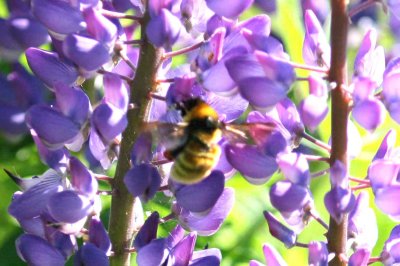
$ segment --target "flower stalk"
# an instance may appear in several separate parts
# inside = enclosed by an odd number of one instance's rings
[[[141,22],[141,35],[142,43],[140,56],[136,73],[134,80],[130,84],[130,104],[138,108],[129,109],[127,114],[128,118],[128,125],[122,135],[119,158],[113,183],[113,191],[109,227],[109,233],[114,253],[110,260],[111,265],[130,265],[130,253],[125,250],[130,250],[135,228],[134,198],[128,191],[123,181],[125,174],[130,168],[130,153],[134,143],[140,131],[141,126],[147,115],[151,100],[148,96],[156,87],[155,79],[157,70],[160,64],[162,52],[161,49],[156,49],[153,45],[148,42],[145,32],[146,27],[150,18],[147,10]]]
[[[349,99],[346,92],[347,82],[347,74],[346,54],[348,27],[349,21],[347,11],[347,0],[331,0],[332,13],[331,32],[331,67],[329,73],[329,82],[333,82],[337,85],[332,91],[332,120],[331,124],[332,132],[331,167],[337,159],[342,162],[346,168],[348,167],[347,144],[347,127],[349,112]],[[329,252],[336,255],[329,263],[330,266],[342,266],[347,265],[345,261],[341,259],[341,254],[346,254],[346,247],[348,218],[346,214],[340,223],[337,223],[331,216],[329,224],[329,229],[327,235]]]

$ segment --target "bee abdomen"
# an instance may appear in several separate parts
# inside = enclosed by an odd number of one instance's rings
[[[218,161],[221,153],[220,147],[217,145],[212,145],[208,151],[199,151],[190,145],[188,145],[183,150],[176,159],[174,164],[171,170],[171,177],[175,180],[181,183],[188,184],[192,184],[200,181],[204,178],[209,175],[212,169],[214,168]]]

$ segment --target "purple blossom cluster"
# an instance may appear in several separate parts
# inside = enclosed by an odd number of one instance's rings
[[[346,163],[331,158],[333,147],[307,133],[316,132],[330,112],[329,102],[336,85],[329,81],[332,51],[322,24],[327,20],[329,6],[323,1],[300,1],[304,18],[304,41],[301,48],[304,64],[294,62],[275,32],[271,33],[271,17],[262,13],[241,21],[240,16],[253,5],[268,13],[276,12],[276,1],[235,0],[228,2],[213,0],[47,0],[11,1],[7,2],[10,18],[0,20],[0,26],[5,37],[0,40],[0,56],[9,62],[12,71],[0,76],[0,130],[10,138],[31,134],[42,162],[50,168],[41,175],[22,179],[5,170],[22,190],[15,193],[8,210],[25,232],[16,241],[18,256],[30,265],[64,265],[73,254],[75,265],[109,265],[109,261],[121,255],[112,247],[125,244],[122,253],[136,252],[137,265],[221,265],[221,251],[215,247],[196,250],[196,237],[216,234],[234,206],[236,192],[225,184],[237,171],[251,185],[268,185],[270,209],[263,212],[271,235],[289,248],[300,247],[309,249],[309,265],[326,265],[335,256],[353,266],[379,261],[386,265],[400,263],[397,248],[400,234],[395,226],[378,257],[370,257],[378,236],[375,213],[369,205],[369,194],[357,190],[371,188],[376,206],[386,215],[396,221],[400,218],[398,177],[400,169],[394,129],[388,132],[371,162],[366,178],[353,178]],[[399,57],[392,58],[387,64],[383,48],[378,45],[378,32],[370,28],[359,45],[350,82],[341,88],[351,105],[351,118],[361,127],[371,133],[383,125],[387,112],[396,123],[400,123]],[[162,219],[155,209],[142,224],[137,217],[128,222],[137,227],[134,238],[130,230],[127,241],[110,236],[100,219],[101,207],[100,193],[117,197],[124,194],[145,204],[160,193],[169,198],[170,214]],[[347,234],[351,244],[346,254],[333,254],[327,242],[318,239],[302,244],[298,237],[311,221],[316,221],[329,232],[330,228],[319,215],[310,186],[312,179],[330,173],[331,189],[324,194],[324,207],[336,224],[348,221]],[[267,242],[262,248],[268,265],[287,265],[276,249]],[[357,157],[359,133],[348,119],[349,160]],[[288,96],[305,79],[309,94],[296,102]],[[166,237],[158,233],[159,224],[174,222],[174,227]],[[387,1],[392,26],[399,5],[392,1]],[[312,173],[311,161],[326,164],[324,172]],[[17,60],[23,52],[33,76]],[[184,62],[177,66],[172,57],[186,54]],[[100,191],[98,180],[106,181],[110,191]],[[202,166],[207,174],[196,179],[192,178]],[[308,70],[306,79],[297,75],[297,69]],[[195,114],[192,109],[200,102],[205,107]],[[114,178],[107,176],[114,164],[117,168]],[[127,219],[131,210],[121,210],[126,216],[109,219]],[[49,42],[52,48],[45,50],[37,47]],[[141,208],[133,213],[139,217],[144,214]],[[249,265],[264,265],[254,259]],[[174,176],[179,169],[181,180]],[[146,60],[155,62],[151,67]]]

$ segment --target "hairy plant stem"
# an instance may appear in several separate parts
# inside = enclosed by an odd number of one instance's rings
[[[332,119],[331,126],[332,130],[331,134],[332,138],[331,155],[331,166],[336,160],[340,160],[347,168],[348,163],[347,148],[347,127],[349,111],[349,99],[346,92],[347,82],[347,70],[346,57],[347,39],[349,19],[347,13],[347,0],[331,0],[331,6],[332,10],[331,19],[331,65],[329,73],[329,82],[333,82],[337,85],[332,91]],[[336,255],[329,263],[330,266],[342,266],[346,265],[346,261],[342,259],[346,253],[346,249],[348,218],[346,214],[339,224],[331,216],[327,235],[329,252]]]
[[[161,62],[162,51],[153,47],[148,41],[145,32],[146,26],[150,18],[147,10],[141,22],[141,37],[142,41],[139,60],[136,73],[134,80],[130,84],[130,104],[138,108],[129,109],[127,114],[128,120],[128,125],[122,135],[119,157],[114,179],[112,183],[113,189],[109,227],[109,233],[111,240],[114,254],[110,259],[110,263],[115,266],[130,265],[130,253],[126,251],[131,248],[131,243],[133,238],[134,230],[136,230],[135,219],[135,214],[133,210],[135,200],[126,188],[123,179],[126,173],[130,168],[130,154],[131,150],[140,130],[142,124],[145,119],[149,109],[151,99],[148,95],[155,90],[156,86],[155,80],[157,70]]]

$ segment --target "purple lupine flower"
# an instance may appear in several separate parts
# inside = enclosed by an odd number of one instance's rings
[[[21,47],[25,49],[31,47],[37,47],[49,42],[50,38],[49,37],[46,29],[43,25],[33,18],[27,14],[24,16],[14,16],[9,19],[8,23],[10,32],[15,39]]]
[[[398,81],[400,77],[399,67],[400,57],[398,57],[391,60],[388,64],[384,73],[382,87],[383,87],[382,94],[385,106],[389,112],[391,117],[398,123],[400,123],[400,110],[399,106],[400,98],[397,88]]]
[[[379,147],[372,161],[374,161],[378,159],[389,159],[392,154],[393,153],[396,141],[396,132],[394,129],[390,129],[386,134]]]
[[[312,10],[313,12],[316,16],[321,24],[324,24],[325,20],[329,13],[329,3],[325,1],[322,2],[314,0],[301,0],[301,7],[303,12],[303,16],[305,16],[305,12],[308,10]]]
[[[354,238],[354,243],[357,248],[363,248],[371,251],[375,245],[377,241],[378,237],[378,230],[376,221],[376,217],[374,211],[369,206],[369,196],[367,192],[363,191],[357,196],[356,204],[354,208],[349,214],[349,218],[348,233],[349,237]]]
[[[63,51],[66,56],[73,62],[84,70],[89,72],[94,71],[101,67],[104,64],[108,62],[111,58],[108,51],[104,45],[98,41],[94,39],[79,35],[75,34],[69,34],[65,39],[63,43]]]
[[[176,215],[181,226],[186,229],[192,231],[197,231],[199,235],[206,236],[214,234],[218,230],[229,213],[233,206],[234,198],[234,193],[233,189],[229,188],[225,188],[222,194],[218,199],[214,206],[206,213],[199,213],[191,212],[183,208],[176,203],[173,207],[173,211]]]
[[[308,264],[312,266],[319,266],[328,265],[328,251],[327,246],[325,242],[318,241],[313,241],[309,243],[309,249]]]
[[[139,266],[154,265],[163,265],[161,264],[169,265],[172,263],[179,265],[219,265],[221,258],[220,250],[214,249],[207,249],[200,252],[195,252],[194,249],[197,234],[194,232],[184,235],[184,230],[179,225],[171,231],[169,236],[166,238],[153,239],[147,244],[139,248],[137,258],[137,262]]]
[[[277,219],[273,214],[267,211],[264,211],[264,216],[267,221],[269,229],[270,234],[279,240],[283,243],[284,243],[287,248],[291,248],[295,245],[297,240],[297,236],[295,232],[282,224]]]
[[[46,105],[35,105],[28,110],[26,117],[26,121],[29,127],[35,131],[43,144],[53,149],[60,149],[63,145],[67,145],[68,148],[76,151],[80,149],[84,139],[81,131],[83,128],[88,118],[91,108],[88,97],[80,88],[72,87],[57,83],[54,88],[57,102],[57,106],[53,108]]]
[[[31,4],[32,8],[32,12],[35,17],[53,33],[66,35],[67,34],[77,32],[83,30],[86,26],[81,13],[79,9],[73,6],[69,3],[65,1],[59,0],[32,0]],[[58,19],[63,18],[65,19]]]
[[[287,264],[277,250],[271,245],[267,243],[263,245],[263,251],[265,259],[266,262],[268,266],[287,266]],[[249,266],[262,266],[265,265],[255,260],[251,260],[249,264]]]
[[[300,153],[284,153],[278,155],[277,160],[278,165],[283,174],[286,179],[295,184],[303,185],[305,187],[309,185],[310,180],[310,176],[308,163],[305,157]]]
[[[148,244],[154,239],[156,239],[157,235],[157,231],[159,222],[159,217],[160,219],[158,212],[153,212],[147,219],[140,229],[136,236],[134,240],[133,245],[138,252],[141,248]]]
[[[385,68],[385,58],[383,48],[382,46],[376,46],[377,38],[377,32],[371,28],[365,35],[355,59],[354,64],[354,77],[367,77],[378,84],[382,84],[382,79]]]
[[[127,118],[125,114],[125,110],[122,110],[114,106],[112,103],[104,102],[97,106],[92,115],[91,120],[91,124],[92,126],[90,134],[90,139],[89,143],[91,151],[97,160],[99,160],[104,168],[108,168],[114,159],[116,155],[114,151],[115,147],[114,145],[116,140],[119,139],[122,132],[125,128],[127,124]]]
[[[347,178],[347,171],[341,162],[337,160],[333,165],[330,170],[330,178],[332,185],[332,189],[326,194],[324,199],[325,205],[332,218],[338,223],[342,221],[344,214],[348,213],[354,209],[355,203],[355,198],[353,193],[348,189]]]
[[[198,213],[204,212],[212,208],[223,193],[224,189],[225,182],[225,178],[222,172],[218,171],[213,171],[209,176],[200,182],[192,185],[185,185],[177,184],[172,181],[172,186],[171,190],[174,194],[176,198],[177,204],[184,209],[191,212]]]
[[[41,265],[45,264],[49,265],[60,266],[64,265],[67,259],[54,247],[42,238],[34,235],[28,234],[24,234],[19,237],[16,241],[16,246],[19,257],[30,265]]]
[[[319,77],[315,75],[311,75],[308,77],[309,89],[309,95],[299,103],[299,112],[301,117],[301,121],[303,121],[304,125],[312,131],[314,131],[327,115],[328,113],[328,106],[327,102],[328,96],[328,91],[327,87],[326,82]]]
[[[270,192],[270,197],[271,203],[281,214],[284,218],[287,223],[292,226],[292,228],[299,232],[304,228],[305,224],[304,215],[305,217],[305,210],[311,208],[313,203],[311,193],[308,187],[293,183],[289,181],[278,181],[271,187]]]
[[[243,0],[245,1],[237,0],[231,1],[229,5],[228,6],[223,3],[223,2],[216,0],[206,0],[206,2],[209,8],[214,11],[218,15],[230,18],[236,18],[253,3],[253,0]]]
[[[399,228],[400,230],[399,224],[392,229],[392,230],[389,237],[386,241],[382,251],[380,255],[380,260],[385,266],[394,265],[398,264],[400,261],[399,250],[400,252],[400,232]]]
[[[312,10],[306,10],[304,16],[306,33],[303,45],[303,57],[304,61],[308,64],[313,65],[324,67],[328,67],[330,63],[330,47],[320,23]]]
[[[78,71],[71,63],[66,61],[62,59],[55,53],[42,50],[35,48],[30,48],[26,50],[26,55],[28,63],[33,73],[47,85],[51,88],[56,84],[60,83],[70,85],[74,85],[79,75]]]
[[[63,147],[59,149],[50,149],[45,145],[43,143],[36,133],[33,129],[30,130],[31,134],[34,141],[36,145],[41,161],[50,167],[58,172],[63,173],[66,171],[69,157],[69,153],[67,149]]]
[[[146,33],[151,43],[158,47],[164,46],[168,48],[171,47],[178,40],[182,25],[179,19],[175,16],[166,8],[162,8],[157,15],[152,16],[151,20],[146,28]]]
[[[150,200],[155,195],[159,188],[161,183],[161,177],[156,167],[148,163],[142,163],[144,164],[137,165],[130,169],[126,174],[124,178],[124,182],[128,190],[133,196],[138,197],[142,197],[146,201]]]
[[[369,249],[361,248],[362,249],[358,249],[350,256],[348,264],[349,266],[353,266],[368,265],[369,260],[371,251]]]
[[[369,78],[364,78],[356,78],[353,82],[354,87],[353,92],[354,108],[353,106],[352,114],[356,121],[363,127],[368,130],[374,130],[380,126],[384,121],[386,114],[383,103],[374,97],[375,90],[377,86],[375,82]]]
[[[94,39],[98,41],[103,45],[109,50],[113,48],[113,45],[116,40],[117,36],[117,28],[115,24],[105,17],[95,8],[88,8],[83,11],[83,16],[87,24],[87,31]]]

